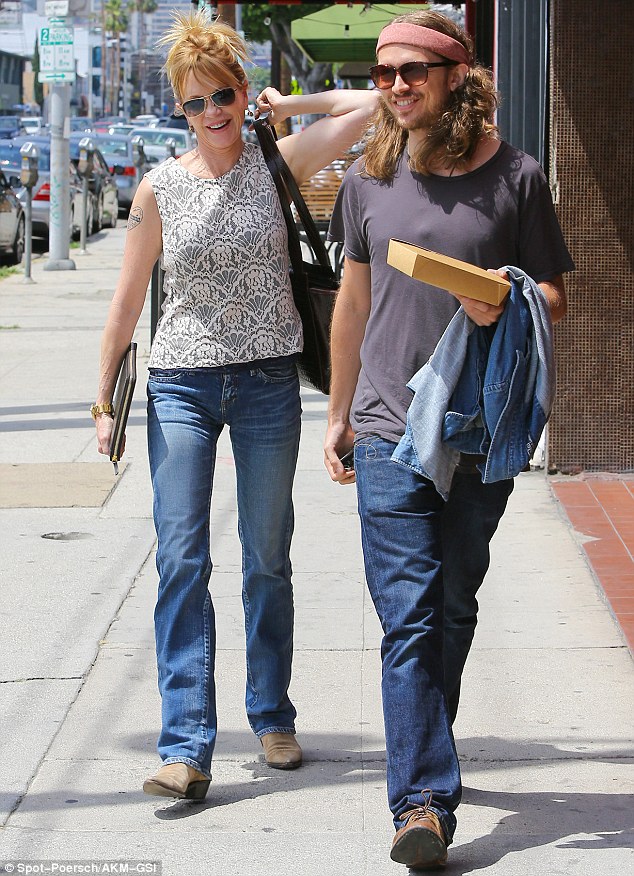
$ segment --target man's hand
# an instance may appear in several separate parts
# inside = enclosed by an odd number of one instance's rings
[[[494,324],[499,320],[504,309],[504,304],[500,305],[494,305],[471,298],[458,295],[454,295],[459,301],[467,315],[479,326],[488,326]]]
[[[356,478],[354,469],[346,470],[339,458],[352,449],[354,441],[354,433],[349,425],[337,424],[328,427],[324,444],[324,463],[332,481],[346,485],[354,483]]]
[[[476,325],[483,326],[489,326],[499,321],[505,306],[505,302],[499,305],[494,305],[471,298],[453,293],[462,306],[465,312]],[[496,274],[504,279],[509,279],[506,271],[502,269],[498,269],[489,271]]]

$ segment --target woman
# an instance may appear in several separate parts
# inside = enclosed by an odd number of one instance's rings
[[[214,679],[215,631],[213,604],[207,588],[212,568],[209,550],[209,514],[217,441],[224,424],[229,426],[236,466],[239,532],[242,545],[247,667],[246,709],[250,725],[262,744],[267,765],[282,770],[300,766],[303,754],[295,738],[295,710],[288,696],[292,658],[293,606],[289,550],[293,524],[292,487],[299,442],[301,409],[295,359],[302,348],[301,323],[292,299],[286,229],[275,187],[258,145],[242,142],[241,133],[247,107],[246,44],[231,27],[199,16],[175,14],[173,26],[160,42],[169,47],[166,68],[179,110],[197,136],[198,147],[178,159],[169,159],[144,176],[131,208],[122,271],[103,333],[99,390],[94,409],[99,451],[107,454],[112,427],[111,406],[117,366],[132,337],[142,307],[154,263],[163,252],[166,301],[150,354],[148,392],[148,440],[158,546],[159,591],[155,614],[158,678],[162,701],[162,728],[157,747],[164,766],[143,784],[146,794],[204,800],[208,787],[217,726]],[[269,112],[274,123],[302,113],[328,114],[301,133],[282,139],[278,146],[299,184],[347,150],[359,137],[377,102],[373,91],[340,91],[284,97],[269,87],[257,99],[258,112]]]

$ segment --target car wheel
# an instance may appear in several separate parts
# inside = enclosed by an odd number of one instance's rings
[[[14,264],[20,264],[23,258],[25,246],[25,219],[23,215],[19,220],[13,245],[11,255]]]
[[[89,237],[91,235],[93,227],[93,218],[94,208],[91,198],[87,206],[86,227],[86,237]]]
[[[103,205],[103,199],[100,197],[97,203],[97,213],[95,216],[93,211],[92,233],[97,233],[102,230],[103,226],[103,214],[104,210]]]
[[[112,210],[110,220],[110,228],[117,228],[117,221],[118,217],[119,209],[118,199],[117,199]]]
[[[78,240],[79,236],[79,228],[75,224],[74,206],[72,203],[69,208],[69,232],[70,240],[74,241]]]
[[[69,223],[70,229],[70,239],[73,241],[78,241],[80,238],[80,228],[79,224],[75,222],[75,218],[74,205],[70,205],[70,219]]]

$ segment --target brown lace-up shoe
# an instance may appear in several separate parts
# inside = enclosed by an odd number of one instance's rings
[[[293,733],[270,732],[259,738],[264,750],[265,760],[268,766],[278,769],[283,769],[288,770],[298,768],[302,763],[302,751]]]
[[[201,801],[205,798],[210,782],[208,778],[198,771],[184,763],[172,763],[162,766],[155,775],[145,780],[142,790],[147,794],[157,796],[196,800]]]
[[[400,816],[400,820],[405,821],[404,826],[399,829],[394,838],[390,855],[392,860],[406,865],[413,869],[424,870],[430,870],[444,867],[447,861],[447,845],[443,829],[437,815],[429,808],[432,800],[432,793],[428,789],[422,792],[429,795],[425,805],[408,810]]]

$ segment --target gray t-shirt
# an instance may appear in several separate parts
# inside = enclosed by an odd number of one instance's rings
[[[403,434],[412,393],[405,385],[426,362],[460,304],[447,292],[410,278],[386,263],[389,238],[400,239],[488,269],[511,265],[521,268],[538,283],[575,268],[562,236],[546,178],[536,160],[503,142],[494,157],[473,172],[453,177],[425,176],[412,172],[402,155],[392,181],[382,182],[362,174],[362,157],[348,169],[334,208],[329,233],[330,240],[344,241],[346,257],[371,266],[371,309],[361,350],[361,369],[351,410],[351,423],[357,437],[377,435],[397,443]]]

